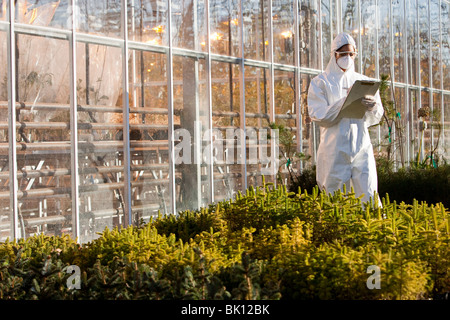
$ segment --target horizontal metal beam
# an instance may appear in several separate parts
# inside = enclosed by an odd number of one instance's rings
[[[31,218],[27,218],[23,220],[24,226],[29,227],[40,226],[50,224],[61,224],[65,222],[70,222],[72,218],[71,214],[67,215],[54,215],[42,217]],[[101,218],[114,217],[119,216],[124,214],[122,208],[112,208],[110,209],[106,209],[83,212],[83,214],[93,215],[96,218]],[[132,212],[135,213],[141,212],[150,211],[156,212],[161,209],[161,205],[156,203],[147,204],[132,206]],[[0,223],[0,230],[6,230],[10,228],[10,222]]]
[[[27,129],[32,130],[42,129],[55,130],[70,130],[70,123],[62,122],[18,122],[15,127],[25,130]],[[77,123],[77,130],[117,130],[123,128],[123,124],[119,123]],[[130,124],[130,129],[149,130],[167,130],[169,126],[161,124]],[[5,130],[9,127],[7,122],[0,122],[0,130]]]
[[[58,177],[67,175],[67,176],[71,174],[71,170],[67,168],[57,168],[53,169],[27,170],[23,169],[17,173],[17,177],[23,179],[27,179],[45,177]],[[118,173],[123,172],[123,166],[95,166],[93,167],[83,167],[78,169],[79,175],[88,174],[97,174]],[[164,170],[168,170],[168,163],[163,163],[161,164],[131,165],[130,170],[133,171],[141,171]],[[2,171],[0,174],[0,180],[5,180],[9,178],[9,171]]]
[[[21,142],[17,143],[17,152],[32,151],[70,151],[70,141],[65,142],[39,142],[27,143]],[[85,153],[93,152],[120,151],[123,147],[123,141],[118,141],[111,140],[107,141],[94,141],[90,142],[84,141],[80,141],[78,144],[80,151],[87,152]],[[168,140],[139,141],[134,140],[130,143],[132,148],[159,148],[168,146]],[[9,147],[8,143],[0,143],[0,153],[8,153]]]
[[[14,25],[16,34],[20,34],[34,36],[38,36],[53,39],[65,40],[69,40],[72,33],[71,30],[67,29],[56,28],[41,26],[26,24],[16,22]]]
[[[65,188],[39,188],[27,190],[18,190],[18,199],[38,199],[44,197],[49,197],[57,195],[70,197],[71,193],[71,187],[67,187]],[[122,189],[124,186],[124,182],[112,182],[110,183],[102,183],[86,185],[80,185],[79,188],[80,195],[88,193],[118,189]],[[160,185],[165,185],[169,183],[169,179],[152,179],[154,180],[136,181],[131,182],[131,187],[142,187]],[[10,195],[10,192],[0,192],[0,199],[9,199]]]

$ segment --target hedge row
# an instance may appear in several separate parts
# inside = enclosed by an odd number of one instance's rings
[[[442,202],[446,208],[450,208],[450,165],[446,164],[435,168],[402,168],[395,172],[390,169],[386,169],[386,165],[382,163],[377,167],[378,179],[378,191],[381,196],[388,194],[392,200],[396,200],[398,203],[403,202],[412,204],[415,199],[419,201],[424,201],[428,203],[438,203]],[[312,189],[317,186],[315,167],[304,170],[300,175],[296,176],[290,186],[290,190],[295,192],[300,187],[311,192]]]
[[[352,192],[338,192],[331,196],[318,192],[316,187],[311,194],[306,191],[289,192],[283,187],[274,188],[270,183],[256,189],[251,188],[231,201],[225,201],[197,211],[184,211],[175,216],[161,216],[142,226],[111,230],[105,229],[98,239],[83,245],[78,244],[68,236],[52,237],[42,235],[19,241],[0,243],[0,299],[296,299],[440,299],[450,291],[449,213],[442,204],[419,203],[415,201],[411,204],[390,202],[389,197],[383,198],[383,208],[364,206]],[[368,271],[378,267],[380,290],[367,285],[377,283]],[[80,269],[79,288],[73,280],[75,267]]]

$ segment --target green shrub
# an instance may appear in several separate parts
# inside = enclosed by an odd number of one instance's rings
[[[377,159],[378,193],[382,196],[388,194],[391,199],[399,202],[412,203],[414,199],[432,204],[439,203],[443,203],[446,208],[450,208],[450,165],[446,164],[433,168],[402,168],[395,172],[392,169],[391,164],[381,159]],[[295,192],[300,188],[311,193],[313,189],[317,186],[315,166],[304,170],[294,178],[293,182],[288,186],[290,191]]]
[[[390,200],[387,195],[383,200],[383,207],[363,206],[353,193],[336,192],[333,196],[320,193],[317,188],[289,193],[284,186],[274,188],[271,183],[258,188],[251,188],[233,200],[221,202],[200,210],[180,212],[178,216],[160,216],[143,226],[109,230],[105,229],[96,240],[80,246],[67,236],[61,237],[36,236],[25,240],[0,244],[0,299],[419,299],[438,298],[450,291],[449,212],[443,205],[414,201],[410,204]],[[81,272],[81,289],[69,289],[66,282],[71,274],[66,272],[70,264],[80,266]],[[366,282],[370,275],[366,272],[369,266],[377,266],[381,273],[381,289],[368,289]]]
[[[316,180],[316,166],[312,166],[314,167],[303,169],[301,173],[294,176],[294,177],[289,185],[289,191],[293,192],[297,192],[299,189],[308,191],[310,194],[314,188],[318,186]]]
[[[389,170],[384,170],[379,168],[378,172],[379,184],[378,190],[381,195],[388,193],[391,198],[399,201],[403,201],[407,203],[412,203],[414,199],[432,204],[442,202],[446,208],[450,208],[450,165],[442,165],[436,168],[415,168],[399,169],[396,173]]]

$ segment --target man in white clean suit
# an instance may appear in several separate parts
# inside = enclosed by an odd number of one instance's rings
[[[345,33],[341,33],[333,40],[330,60],[324,72],[312,79],[308,92],[308,112],[312,120],[320,126],[320,141],[317,154],[316,175],[317,182],[321,190],[330,193],[343,188],[344,183],[348,191],[352,185],[357,197],[364,195],[362,199],[363,203],[373,199],[378,187],[376,167],[373,149],[368,131],[368,127],[378,124],[384,112],[379,93],[374,96],[365,96],[361,103],[366,109],[363,119],[343,118],[337,117],[350,89],[356,80],[367,80],[371,79],[354,71],[354,60],[357,54],[355,41],[351,36]],[[375,200],[381,205],[379,197]]]

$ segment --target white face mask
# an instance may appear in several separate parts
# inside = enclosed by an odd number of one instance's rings
[[[342,68],[343,69],[347,70],[352,67],[354,62],[352,58],[349,56],[346,56],[339,58],[337,61],[338,66]]]

